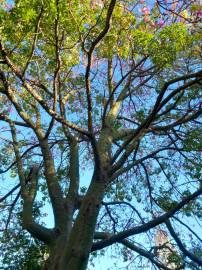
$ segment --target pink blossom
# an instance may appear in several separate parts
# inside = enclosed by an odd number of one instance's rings
[[[202,10],[198,10],[200,11],[197,11],[197,16],[198,18],[202,18]]]
[[[10,107],[6,110],[10,113],[13,112],[13,108],[11,107]]]
[[[164,24],[163,18],[162,20],[161,18],[158,24],[161,28]]]
[[[174,11],[177,7],[178,3],[173,3],[172,6],[172,10]]]
[[[144,13],[144,15],[149,15],[150,13],[150,9],[147,7],[143,7],[141,10],[142,13]]]
[[[149,20],[149,19],[146,15],[144,18],[144,22],[148,22]]]
[[[144,4],[145,2],[145,0],[140,0],[140,4]]]
[[[150,24],[151,27],[155,28],[157,26],[155,22],[152,21]]]
[[[13,5],[11,4],[5,4],[4,7],[6,9],[12,9],[13,7]]]

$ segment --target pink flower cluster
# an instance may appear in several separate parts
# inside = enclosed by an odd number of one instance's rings
[[[157,22],[152,22],[149,17],[150,13],[150,8],[146,6],[144,6],[144,7],[140,9],[140,12],[143,14],[144,18],[144,22],[150,22],[150,26],[156,28],[156,27],[160,27],[160,28],[164,26],[165,23],[163,19],[161,17],[160,20]],[[141,0],[140,3],[143,4],[146,2],[143,0]]]
[[[198,18],[202,18],[202,10],[198,10],[200,11],[197,11],[196,15]]]
[[[157,22],[152,22],[151,21],[150,26],[154,28],[160,27],[160,28],[164,26],[165,23],[163,19],[161,19]]]
[[[11,4],[5,4],[4,7],[5,9],[9,10],[13,8],[13,5]]]
[[[145,8],[144,6],[141,10],[141,12],[146,16],[150,14],[150,9],[149,8],[145,6]]]

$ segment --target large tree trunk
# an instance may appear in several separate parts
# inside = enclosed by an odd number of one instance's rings
[[[96,223],[100,208],[101,203],[103,199],[105,188],[105,182],[99,178],[99,180],[94,180],[91,184],[86,195],[83,200],[77,217],[69,237],[64,237],[60,239],[56,240],[54,246],[50,247],[50,256],[45,266],[45,270],[86,270],[91,249],[93,241],[94,234]]]
[[[47,260],[45,265],[44,270],[58,270],[67,269],[61,267],[61,261],[64,255],[64,241],[63,243],[59,241],[55,244],[55,246],[50,248],[50,252],[48,260]]]

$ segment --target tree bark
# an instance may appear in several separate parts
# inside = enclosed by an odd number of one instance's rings
[[[50,255],[44,270],[86,270],[91,249],[93,241],[96,223],[100,208],[100,206],[104,196],[105,186],[104,181],[98,180],[93,180],[90,186],[86,195],[83,200],[78,214],[69,236],[68,238],[64,233],[54,244],[54,246],[50,247]]]
[[[62,270],[67,268],[61,268],[61,260],[63,259],[64,255],[64,248],[67,243],[68,240],[66,238],[64,234],[63,236],[56,240],[53,245],[49,247],[49,256],[45,264],[44,270]]]

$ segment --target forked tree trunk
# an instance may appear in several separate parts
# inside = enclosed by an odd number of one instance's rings
[[[93,181],[90,186],[86,195],[84,198],[80,208],[79,213],[72,229],[70,235],[66,241],[65,237],[61,240],[56,240],[55,245],[49,249],[51,249],[50,256],[45,266],[45,270],[86,270],[88,262],[89,256],[91,250],[96,223],[100,208],[101,203],[103,199],[104,195],[105,186],[104,181]]]

